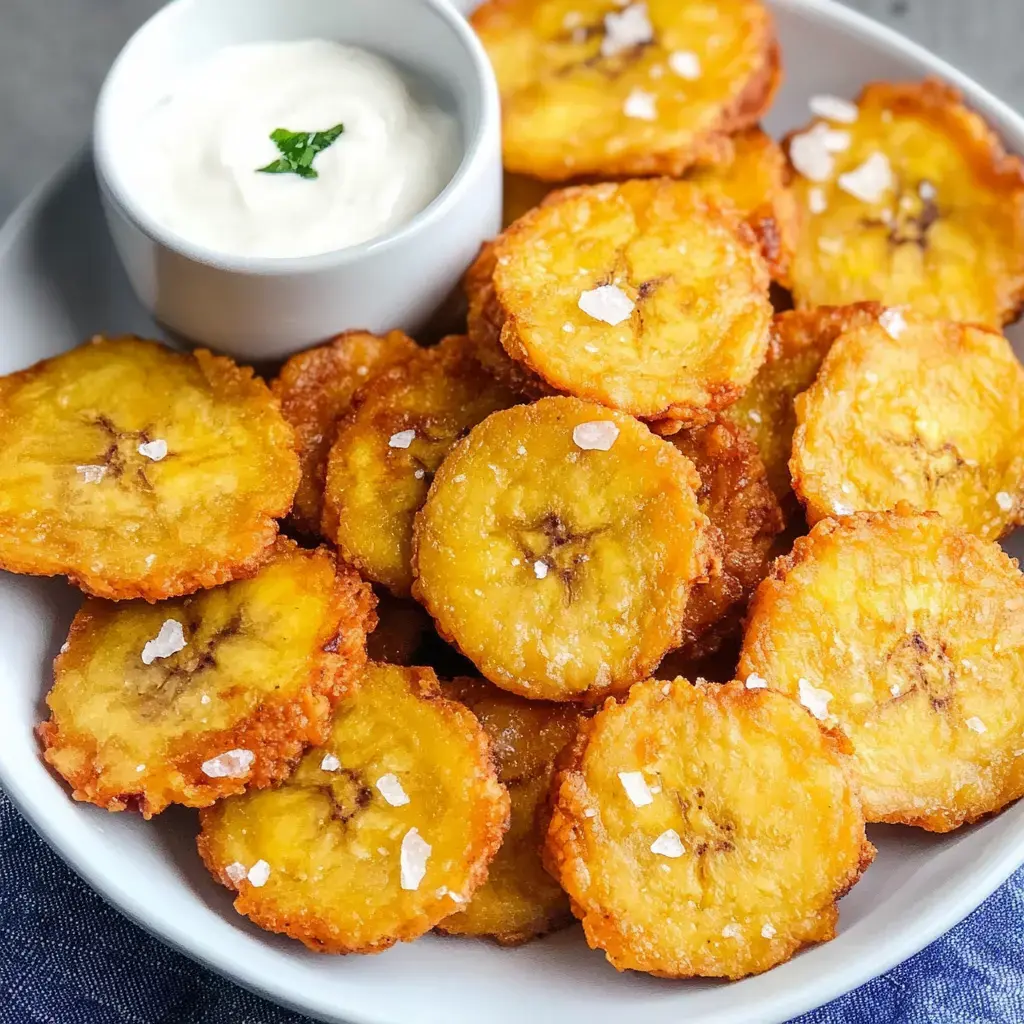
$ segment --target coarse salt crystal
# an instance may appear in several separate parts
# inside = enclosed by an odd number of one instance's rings
[[[868,203],[878,202],[884,195],[894,187],[895,180],[889,159],[884,153],[875,152],[855,170],[840,175],[837,182],[839,187],[856,198]]]
[[[545,579],[548,573],[548,565],[542,560],[536,560],[533,565],[534,576],[538,579]]]
[[[236,861],[229,864],[225,867],[225,873],[232,882],[236,884],[240,883],[247,876],[247,871],[245,867],[242,863]]]
[[[668,63],[672,71],[681,78],[692,81],[700,78],[702,72],[701,63],[698,55],[689,51],[673,51],[668,58]]]
[[[804,678],[799,678],[798,685],[799,702],[811,712],[816,719],[823,720],[828,717],[828,704],[833,698],[833,694],[826,690],[815,687]]]
[[[166,441],[162,439],[155,439],[155,440],[139,444],[138,449],[138,453],[153,461],[161,461],[168,453],[168,446]]]
[[[568,333],[573,333],[575,329],[574,325],[570,322],[565,322],[562,326],[562,331]]]
[[[174,619],[168,619],[163,622],[157,635],[154,639],[146,642],[141,653],[141,660],[146,665],[151,665],[154,660],[167,658],[187,647],[181,623]]]
[[[408,429],[397,432],[390,437],[388,443],[390,448],[408,449],[416,435],[415,429]]]
[[[937,190],[933,183],[924,179],[918,186],[918,193],[921,199],[927,202],[932,201],[937,198]]]
[[[67,640],[61,646],[59,653],[64,655],[68,651],[70,646]]]
[[[203,705],[207,705],[210,703],[211,699],[209,695],[205,693],[201,695],[200,702]]]
[[[746,678],[744,686],[749,690],[767,688],[768,685],[766,679],[755,673],[750,673]]]
[[[996,494],[995,499],[999,508],[1004,511],[1010,511],[1014,504],[1012,496],[1007,492],[1001,491]]]
[[[846,124],[852,124],[858,120],[859,112],[857,106],[847,100],[831,95],[824,94],[813,96],[809,102],[810,110],[817,116],[833,121]]]
[[[594,818],[597,814],[597,810],[594,808],[587,808],[583,813],[584,818]]]
[[[661,834],[652,842],[650,849],[652,853],[669,858],[679,858],[684,854],[685,850],[678,833],[672,829],[668,829]]]
[[[98,483],[102,481],[107,471],[106,465],[76,465],[76,471],[82,479],[84,483]]]
[[[652,42],[654,37],[653,29],[648,14],[647,3],[631,3],[620,12],[609,12],[604,19],[604,36],[601,42],[601,57],[613,56],[623,51]]]
[[[603,285],[596,288],[582,292],[578,301],[578,307],[585,313],[595,319],[616,327],[629,318],[634,308],[634,302],[616,285]]]
[[[965,723],[970,730],[980,734],[986,732],[987,728],[980,718],[976,716],[973,716],[965,720]]]
[[[254,751],[242,748],[237,748],[225,752],[205,761],[201,766],[203,773],[211,778],[237,778],[246,775],[255,759]]]
[[[400,885],[403,890],[417,890],[426,872],[426,864],[431,852],[432,848],[421,836],[417,828],[413,827],[403,837],[400,850]]]
[[[388,804],[392,806],[402,806],[408,804],[410,800],[397,776],[393,773],[387,773],[379,778],[376,783],[377,788]]]
[[[414,471],[414,479],[423,479],[425,475],[425,470],[419,468]]]
[[[907,323],[900,309],[888,308],[881,313],[878,318],[878,323],[893,340],[898,340],[907,328]]]
[[[655,95],[642,89],[635,87],[628,95],[623,107],[623,112],[627,118],[655,121],[657,116]]]
[[[766,939],[770,939],[774,937],[776,933],[775,927],[770,923],[765,923],[761,930],[761,936]]]
[[[793,137],[790,144],[790,158],[796,170],[804,177],[812,181],[823,182],[831,178],[835,169],[834,153],[844,151],[849,147],[851,139],[849,133],[831,129],[825,124],[819,123],[806,132]]]
[[[812,187],[808,193],[808,207],[813,214],[818,215],[824,213],[827,208],[827,199],[824,191],[818,187]]]
[[[629,772],[619,772],[618,777],[628,797],[633,804],[638,807],[649,805],[653,802],[653,797],[641,771],[631,771]]]
[[[897,684],[893,684],[890,688],[890,692],[893,697],[898,697],[901,692],[901,687]]]
[[[338,757],[332,753],[326,753],[323,757],[320,763],[320,770],[328,772],[333,772],[338,771],[341,767],[341,763]]]
[[[741,937],[742,933],[738,924],[734,923],[731,923],[722,928],[722,937],[727,938],[732,938],[737,939]]]
[[[608,451],[612,447],[620,433],[619,428],[613,421],[589,421],[576,425],[573,431],[573,441],[581,450],[591,450]]]
[[[257,887],[263,887],[269,878],[271,870],[268,862],[262,859],[255,862],[248,872],[246,877],[252,886]]]
[[[147,766],[144,764],[138,764],[135,769],[136,772],[139,773],[143,772]]]

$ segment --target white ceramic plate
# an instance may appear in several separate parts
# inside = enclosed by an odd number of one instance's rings
[[[1024,860],[1024,801],[985,824],[943,838],[896,827],[870,830],[880,856],[842,906],[839,937],[764,975],[733,984],[667,982],[635,974],[617,974],[574,928],[517,950],[502,950],[487,943],[430,937],[374,957],[325,957],[258,930],[232,910],[228,892],[209,879],[194,850],[195,815],[179,809],[167,812],[151,823],[74,803],[39,759],[32,728],[42,717],[52,661],[80,597],[63,583],[0,574],[0,627],[3,639],[0,686],[0,781],[31,822],[75,870],[125,914],[177,949],[256,992],[315,1017],[354,1024],[567,1024],[618,1024],[625,1019],[657,1024],[781,1021],[828,1001],[909,957],[971,911]],[[0,233],[0,372],[8,372],[78,343],[92,332],[156,331],[134,301],[107,239],[88,163],[75,163],[30,199]],[[822,91],[852,96],[866,80],[938,74],[962,88],[970,101],[1003,131],[1012,148],[1024,152],[1024,124],[1008,108],[941,61],[876,24],[824,0],[775,0],[788,80],[768,124],[776,133],[807,121],[806,98]],[[1024,330],[1014,333],[1019,354],[1024,346]]]

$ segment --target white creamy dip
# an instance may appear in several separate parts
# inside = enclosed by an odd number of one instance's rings
[[[120,152],[125,178],[137,201],[157,222],[195,243],[226,254],[267,257],[296,257],[326,252],[370,240],[408,221],[434,198],[450,180],[460,159],[458,126],[452,116],[411,96],[408,84],[391,63],[362,49],[322,40],[231,45],[191,70],[159,104],[144,113],[135,135]],[[269,136],[280,128],[295,133],[300,151],[314,133],[324,133],[340,124],[344,130],[326,147],[305,156],[316,177],[260,171],[282,159],[285,153]]]

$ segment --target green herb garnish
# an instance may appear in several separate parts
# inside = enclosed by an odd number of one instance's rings
[[[258,173],[293,173],[303,178],[310,179],[318,179],[318,172],[311,166],[315,157],[334,143],[344,131],[344,124],[338,124],[332,128],[321,132],[296,132],[281,128],[274,130],[269,136],[282,154],[280,158],[265,166],[257,169]]]

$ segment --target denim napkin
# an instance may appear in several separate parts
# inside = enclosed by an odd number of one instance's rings
[[[80,881],[36,835],[0,791],[0,1024],[308,1024],[306,1017],[282,1010],[218,977],[164,946],[114,911]],[[1024,1024],[1024,868],[980,908],[947,935],[904,964],[853,993],[800,1018],[796,1024]]]

